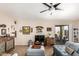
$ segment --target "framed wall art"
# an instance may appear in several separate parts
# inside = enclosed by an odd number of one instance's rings
[[[30,28],[31,30],[30,26],[23,26],[22,29],[23,34],[30,34]]]
[[[36,31],[37,33],[41,33],[43,28],[45,27],[42,26],[36,26]]]
[[[6,35],[6,29],[1,29],[1,35]]]
[[[52,31],[52,28],[51,27],[47,27],[47,31]]]

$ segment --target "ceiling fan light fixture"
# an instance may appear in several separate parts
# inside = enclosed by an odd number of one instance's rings
[[[44,5],[48,7],[48,9],[46,10],[41,11],[40,13],[47,12],[45,11],[50,11],[51,13],[50,14],[51,16],[53,12],[51,11],[56,10],[61,10],[61,9],[57,7],[62,3],[57,3],[53,5],[53,3],[50,3],[50,5],[46,3],[41,3]]]

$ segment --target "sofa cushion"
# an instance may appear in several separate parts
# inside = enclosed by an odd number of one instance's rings
[[[76,52],[79,54],[79,48]]]
[[[78,52],[79,48],[79,43],[74,43],[74,47],[77,52]]]
[[[31,44],[29,48],[28,48],[26,53],[25,54],[25,55],[30,56],[45,56],[45,54],[44,51],[45,53],[44,46],[40,46],[42,47],[39,49],[30,48],[33,46]]]
[[[65,50],[68,54],[72,55],[73,54],[75,50],[69,47],[66,47]]]
[[[67,41],[65,44],[66,48],[67,47],[70,45],[70,41]]]
[[[79,55],[76,51],[71,55],[75,56],[79,56]]]
[[[69,55],[65,50],[65,45],[54,45],[54,47],[57,51],[55,52],[59,51],[57,52],[63,56],[68,56]]]
[[[67,41],[65,45],[67,47],[69,47],[75,50],[74,42]]]
[[[68,41],[65,43],[66,48],[67,47],[69,47],[77,51],[79,47],[79,43],[76,43]]]

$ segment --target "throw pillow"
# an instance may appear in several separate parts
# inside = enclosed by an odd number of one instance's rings
[[[41,47],[41,45],[33,45],[32,48],[36,49],[40,49]]]
[[[69,47],[66,47],[65,50],[68,54],[72,55],[73,54],[75,50]]]

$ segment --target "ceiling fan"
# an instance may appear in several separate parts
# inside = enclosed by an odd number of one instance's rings
[[[57,7],[62,3],[55,3],[57,4],[49,3],[51,4],[43,3],[41,3],[49,8],[40,12],[41,13],[48,11],[50,11],[54,9],[57,10],[61,10],[61,9]]]

